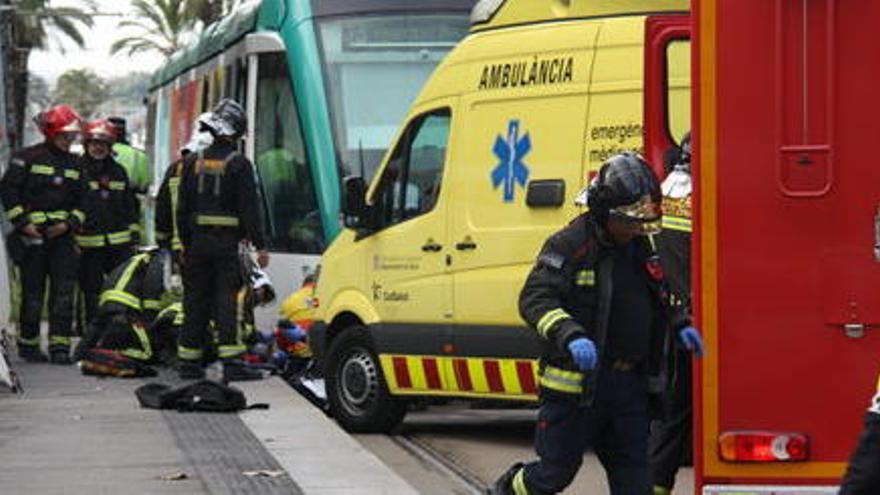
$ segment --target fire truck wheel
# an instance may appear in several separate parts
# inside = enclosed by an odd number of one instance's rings
[[[373,350],[368,331],[363,326],[355,326],[345,331],[333,341],[328,352],[325,378],[330,409],[339,424],[349,432],[365,433],[370,432],[388,432],[400,423],[406,412],[406,402],[390,395],[379,362]]]

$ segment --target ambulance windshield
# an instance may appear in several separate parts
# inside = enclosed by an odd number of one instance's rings
[[[319,36],[322,47],[323,67],[337,147],[340,156],[344,175],[361,175],[361,156],[363,156],[365,179],[369,182],[414,99],[434,68],[468,31],[469,23],[467,13],[457,14],[429,14],[332,17],[318,22]]]

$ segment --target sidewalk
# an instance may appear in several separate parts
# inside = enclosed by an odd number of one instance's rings
[[[12,363],[23,383],[25,393],[17,396],[0,387],[0,485],[4,494],[93,494],[100,493],[165,494],[226,493],[259,494],[410,494],[416,491],[279,378],[233,384],[244,391],[250,403],[267,402],[270,410],[252,410],[234,414],[181,413],[140,408],[132,390],[149,381],[177,382],[168,371],[154,379],[101,379],[81,375],[78,368],[16,362]],[[272,476],[247,476],[244,472],[262,471]]]

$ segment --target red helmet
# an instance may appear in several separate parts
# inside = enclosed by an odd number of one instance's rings
[[[47,139],[52,139],[63,133],[77,133],[81,132],[81,117],[68,105],[57,105],[37,115],[34,120],[37,126]]]
[[[109,143],[114,143],[117,137],[117,133],[115,128],[109,120],[102,119],[89,122],[85,125],[84,132],[84,141],[103,141]]]

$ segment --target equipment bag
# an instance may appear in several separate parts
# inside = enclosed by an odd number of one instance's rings
[[[243,392],[239,389],[208,380],[203,380],[176,388],[165,384],[151,383],[142,386],[134,391],[142,407],[158,409],[175,409],[181,412],[195,411],[208,412],[234,412],[246,409],[268,409],[268,404],[255,404],[248,406]]]
[[[85,351],[80,361],[81,372],[85,375],[110,376],[126,378],[147,377],[152,377],[157,375],[156,370],[122,354],[118,351],[106,349],[90,349]]]

